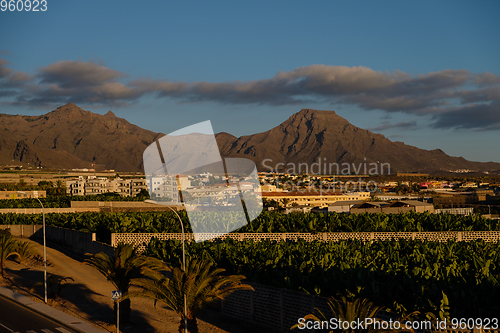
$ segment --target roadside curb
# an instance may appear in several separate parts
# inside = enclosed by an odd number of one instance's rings
[[[31,310],[47,317],[77,331],[84,333],[109,333],[108,331],[100,328],[98,328],[80,318],[77,318],[56,309],[46,304],[34,301],[26,296],[17,293],[7,288],[0,286],[0,295],[5,297]]]

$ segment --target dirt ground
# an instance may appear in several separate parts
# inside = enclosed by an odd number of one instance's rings
[[[116,332],[113,313],[113,302],[111,298],[111,291],[115,288],[96,270],[83,263],[83,258],[76,257],[49,243],[47,250],[48,273],[51,273],[66,277],[71,277],[74,281],[68,281],[61,290],[60,295],[54,300],[50,298],[48,304],[62,311],[85,320],[111,332]],[[121,325],[120,330],[125,333],[154,332],[177,332],[180,316],[159,302],[155,308],[153,300],[141,298],[133,298],[131,302],[131,319],[132,323],[126,326]],[[0,283],[20,293],[42,302],[43,298],[43,267],[42,262],[17,263],[12,261],[7,261],[6,279],[0,279]],[[265,331],[262,327],[252,325],[241,320],[228,317],[214,310],[204,309],[198,316],[198,325],[201,333],[249,333]],[[41,244],[25,239],[21,239],[32,243],[41,255],[44,249]]]

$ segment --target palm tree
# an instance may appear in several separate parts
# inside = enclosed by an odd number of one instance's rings
[[[241,280],[246,278],[242,275],[233,275],[227,276],[219,275],[226,269],[218,268],[212,268],[212,264],[209,260],[201,261],[193,258],[188,264],[185,271],[177,267],[173,268],[169,277],[163,272],[153,270],[149,270],[148,278],[143,278],[134,280],[134,284],[142,287],[142,291],[130,292],[127,297],[147,297],[163,303],[176,312],[181,316],[180,324],[178,329],[179,333],[184,332],[184,294],[186,294],[187,314],[187,328],[190,333],[198,333],[198,329],[196,317],[197,312],[209,303],[219,299],[223,299],[228,295],[237,290],[254,290],[250,285],[241,284]]]
[[[9,229],[4,230],[0,230],[0,273],[1,277],[4,277],[4,272],[5,262],[9,256],[14,255],[18,255],[17,251],[18,245],[16,240],[12,236]]]
[[[86,264],[95,268],[106,277],[108,281],[112,283],[115,288],[123,293],[127,293],[131,285],[131,281],[142,276],[142,272],[146,267],[153,269],[159,267],[163,267],[163,263],[157,259],[138,254],[137,248],[130,244],[120,243],[114,250],[114,256],[110,258],[108,255],[102,252],[95,255],[87,254],[91,258],[85,259]],[[126,322],[130,322],[130,299],[126,298],[121,303],[120,320]],[[115,301],[114,306],[114,312],[116,317],[117,305]]]
[[[344,322],[352,322],[363,321],[368,318],[372,318],[375,321],[383,322],[383,320],[375,319],[376,316],[384,307],[376,306],[367,299],[357,299],[353,301],[349,301],[346,297],[342,296],[339,300],[332,298],[327,302],[333,315],[331,318],[335,318]],[[355,329],[350,328],[341,330],[344,332],[350,333],[365,332],[369,333],[382,332],[388,332],[392,330],[377,328],[374,324],[363,328]],[[316,308],[321,318],[321,319],[312,313],[304,317],[305,320],[311,320],[319,322],[330,320],[320,310]],[[419,313],[418,312],[414,312],[399,320],[399,323],[403,323],[411,317]],[[403,330],[403,326],[401,329],[395,329],[391,331],[395,332]],[[292,328],[297,328],[300,324],[296,324]],[[413,331],[413,330],[404,328],[405,331]]]
[[[29,259],[38,255],[38,253],[32,244],[22,241],[17,241],[16,252],[21,263]]]
[[[283,206],[284,207],[286,208],[287,207],[291,200],[288,198],[284,198],[280,200]]]
[[[342,296],[340,301],[334,298],[332,298],[327,302],[333,315],[333,318],[337,318],[338,320],[350,322],[358,320],[363,320],[367,318],[374,318],[375,316],[382,308],[374,305],[366,299],[357,299],[354,301],[349,301],[344,297]],[[317,310],[322,319],[319,319],[315,314],[309,314],[303,318],[307,320],[312,320],[320,322],[328,319],[318,308]],[[344,330],[345,332],[352,333],[358,332],[358,330]],[[370,328],[362,331],[369,332],[378,332]],[[291,328],[296,328],[298,325]]]

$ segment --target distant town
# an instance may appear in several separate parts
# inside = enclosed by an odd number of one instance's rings
[[[239,191],[261,192],[265,210],[274,210],[286,213],[329,212],[359,213],[364,212],[399,212],[410,211],[438,213],[442,212],[467,215],[477,212],[488,218],[497,218],[500,211],[500,176],[489,174],[469,174],[465,172],[453,175],[433,176],[423,173],[399,173],[391,175],[298,175],[279,173],[259,172],[257,180],[250,177],[224,176],[207,173],[192,175],[179,175],[174,179],[163,177],[152,177],[147,179],[140,173],[118,173],[113,170],[98,171],[94,169],[44,170],[29,168],[23,169],[17,166],[3,166],[0,175],[0,199],[19,199],[37,196],[41,197],[54,196],[81,197],[100,195],[114,195],[126,201],[139,197],[145,197],[160,201],[168,201],[169,205],[178,206],[184,203],[203,205],[231,205],[231,201],[237,199]],[[184,200],[179,195],[180,189],[184,194]]]

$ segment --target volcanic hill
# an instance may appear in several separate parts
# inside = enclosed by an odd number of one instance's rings
[[[344,163],[357,165],[375,163],[390,163],[391,172],[414,171],[435,173],[459,169],[471,169],[480,172],[499,172],[500,163],[471,162],[461,157],[451,157],[439,149],[433,150],[426,150],[407,145],[401,142],[393,142],[381,135],[356,127],[332,111],[324,111],[303,109],[278,126],[264,132],[238,138],[228,133],[218,133],[216,137],[222,156],[248,158],[255,161],[260,171],[268,171],[279,163],[306,164],[311,165],[320,161],[324,166],[333,163],[340,165]],[[117,171],[143,171],[142,156],[144,149],[164,134],[143,129],[122,118],[117,117],[110,111],[104,116],[84,110],[70,103],[44,115],[38,116],[28,116],[0,114],[0,164],[12,165],[20,162],[47,168],[90,168],[94,163],[106,169],[113,169]]]

